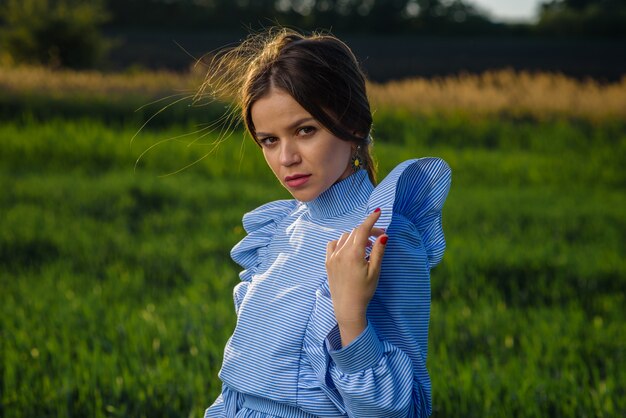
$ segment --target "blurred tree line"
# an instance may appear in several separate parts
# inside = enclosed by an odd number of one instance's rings
[[[97,64],[104,57],[111,44],[101,35],[100,27],[112,17],[108,11],[104,0],[0,0],[0,64],[22,63],[46,65],[52,67],[88,68]]]
[[[239,30],[248,26],[257,27],[274,23],[310,29],[317,28],[329,28],[342,33],[366,32],[427,34],[438,35],[506,34],[575,36],[580,35],[621,36],[626,35],[626,0],[545,0],[540,5],[540,16],[537,24],[510,24],[494,22],[486,11],[474,5],[470,0],[232,0],[105,0],[112,15],[109,25],[120,27],[179,27],[208,30]]]
[[[461,0],[0,0],[0,59],[6,62],[22,62],[78,68],[95,66],[112,45],[98,31],[103,27],[127,29],[174,29],[243,32],[277,24],[306,29],[331,29],[335,32],[348,33],[395,33],[441,35],[495,35],[590,36],[623,37],[626,33],[626,0],[547,0],[541,4],[539,20],[536,24],[509,24],[493,22],[487,12],[468,2]]]
[[[500,26],[492,22],[481,10],[461,0],[106,0],[113,17],[108,25],[115,26],[181,27],[208,30],[222,30],[239,31],[249,26],[255,29],[275,23],[309,29],[320,28],[331,28],[335,31],[349,33],[396,33],[467,34],[481,32],[492,32]]]
[[[568,37],[575,36],[595,36],[612,37],[616,36],[623,37],[626,33],[626,0],[552,0],[541,3],[539,19],[535,29],[538,34]]]

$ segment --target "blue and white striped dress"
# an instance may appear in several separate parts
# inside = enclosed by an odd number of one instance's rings
[[[375,188],[362,169],[333,185],[313,201],[281,200],[268,203],[244,215],[243,224],[248,235],[231,250],[231,257],[245,269],[240,273],[241,281],[234,289],[235,310],[238,318],[235,331],[227,343],[219,376],[223,383],[221,396],[206,410],[205,417],[269,418],[274,417],[304,418],[321,417],[425,417],[431,414],[431,383],[426,367],[428,329],[430,310],[430,270],[442,259],[445,243],[441,222],[441,210],[450,187],[451,173],[449,166],[441,158],[426,157],[401,163]],[[376,226],[385,228],[389,238],[382,264],[378,287],[367,311],[368,324],[363,333],[342,349],[333,310],[325,269],[326,244],[358,225],[378,206],[382,210]]]

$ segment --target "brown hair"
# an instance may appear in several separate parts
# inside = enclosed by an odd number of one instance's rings
[[[360,157],[372,182],[376,185],[376,168],[370,151],[372,116],[366,92],[366,78],[350,48],[344,42],[329,34],[314,34],[306,36],[288,28],[272,28],[263,33],[251,35],[238,46],[216,55],[210,64],[208,75],[197,94],[204,95],[208,92],[214,97],[234,95],[241,111],[241,117],[249,133],[258,145],[255,129],[251,116],[252,105],[274,88],[286,91],[308,112],[338,138],[360,145]]]

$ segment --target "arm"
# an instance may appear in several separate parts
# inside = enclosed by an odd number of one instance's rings
[[[426,342],[430,306],[429,277],[426,267],[426,255],[418,237],[406,237],[402,226],[405,222],[401,218],[388,229],[392,236],[390,244],[392,249],[386,258],[382,275],[380,269],[386,245],[385,235],[381,235],[373,247],[369,261],[364,257],[369,233],[379,214],[373,212],[353,233],[355,238],[343,237],[328,248],[327,265],[332,306],[338,324],[328,332],[325,345],[331,359],[328,365],[328,376],[340,394],[350,416],[377,417],[425,417],[429,415],[430,403],[430,382],[425,364],[426,351],[421,348]],[[350,327],[362,319],[365,325],[361,329]],[[364,240],[359,241],[359,230],[364,230]],[[337,248],[342,248],[343,256],[337,253]],[[359,273],[361,266],[366,267]],[[370,294],[375,290],[376,296]]]
[[[339,331],[337,327],[330,332],[326,341],[326,345],[332,359],[328,372],[335,386],[341,395],[350,416],[361,417],[381,417],[398,418],[413,417],[412,409],[414,384],[413,377],[413,365],[411,359],[402,351],[388,342],[379,339],[372,325],[368,323],[363,333],[348,345],[342,348],[336,348],[340,342]]]
[[[376,291],[384,250],[388,237],[382,229],[374,228],[375,223],[382,214],[379,207],[367,217],[363,223],[349,233],[345,233],[337,240],[329,242],[327,246],[326,267],[330,291],[342,345],[346,346],[365,330],[367,323],[366,314],[369,303]],[[373,235],[378,236],[369,260],[366,259],[366,248],[370,245],[369,238]]]
[[[235,310],[236,315],[238,316],[240,307],[247,292],[250,282],[246,281],[242,281],[235,286],[233,290],[233,295]]]
[[[205,410],[204,418],[221,418],[225,417],[224,402],[222,393],[220,394],[213,404]]]

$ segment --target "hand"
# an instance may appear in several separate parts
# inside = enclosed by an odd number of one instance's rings
[[[367,307],[375,292],[377,285],[386,242],[388,238],[383,229],[373,227],[375,223],[379,218],[381,212],[378,208],[366,218],[363,223],[349,233],[345,233],[338,239],[328,243],[326,257],[326,267],[332,301],[342,340],[342,345],[347,345],[363,331],[367,324],[366,315]],[[369,239],[370,235],[378,237],[373,245],[369,260],[365,258],[367,246],[371,245]]]

